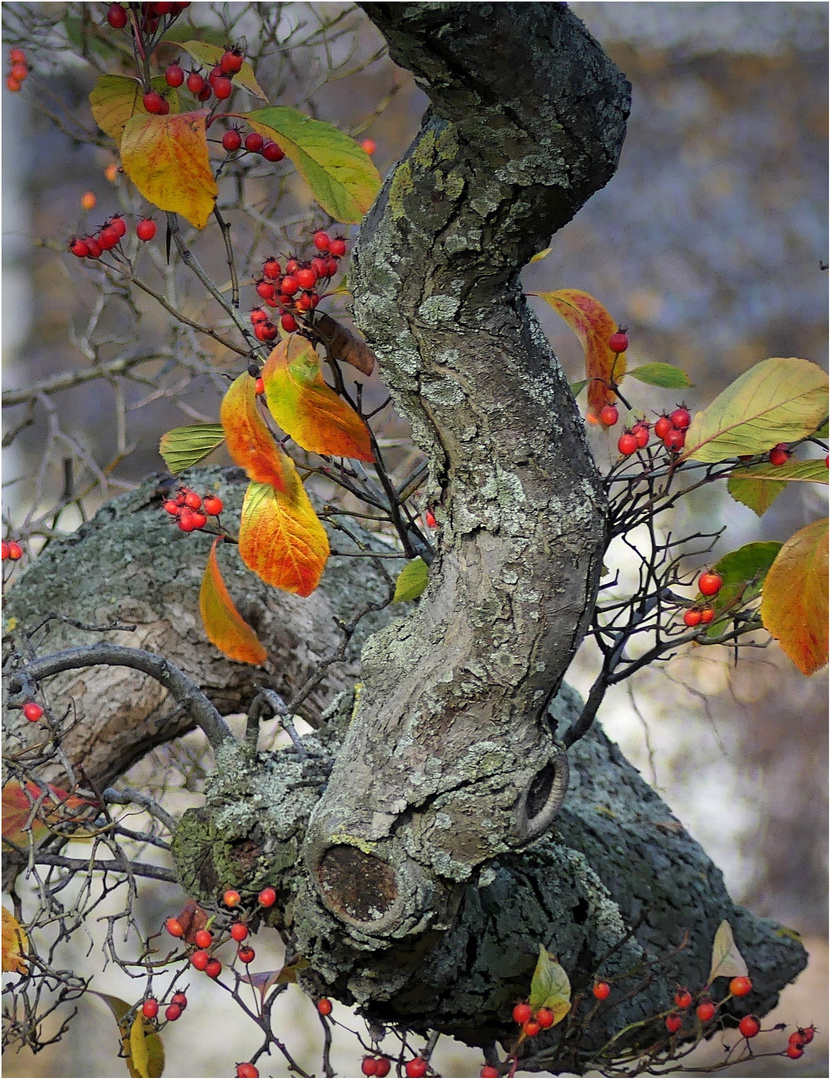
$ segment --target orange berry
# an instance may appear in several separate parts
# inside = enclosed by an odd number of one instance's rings
[[[81,204],[84,210],[93,210],[97,203],[97,197],[93,192],[87,191],[81,196]]]
[[[752,991],[752,982],[750,978],[746,976],[737,976],[730,981],[729,988],[730,995],[742,997],[748,994]]]

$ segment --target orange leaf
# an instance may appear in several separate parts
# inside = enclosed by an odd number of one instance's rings
[[[783,650],[803,674],[811,675],[827,663],[829,646],[828,553],[828,518],[804,527],[793,535],[782,547],[766,575],[762,591],[761,615],[764,626],[780,643]]]
[[[203,577],[200,593],[200,610],[208,639],[229,658],[246,663],[263,664],[268,655],[252,629],[239,613],[224,583],[216,557],[216,550],[221,538],[217,537],[213,543]]]
[[[40,797],[42,789],[29,780],[23,788],[17,780],[10,780],[2,789],[2,836],[18,846],[27,846],[28,834],[26,829],[33,807]],[[61,816],[60,811],[65,809],[74,810],[93,805],[90,800],[77,796],[71,796],[60,788],[50,786],[48,795],[40,802],[37,813],[30,825],[35,844],[50,831],[48,822],[51,817],[55,825],[62,820],[73,820],[69,814]]]
[[[250,483],[243,505],[239,541],[240,554],[247,566],[267,583],[289,592],[307,597],[317,586],[329,555],[328,538],[308,498],[292,461],[287,458],[285,491],[277,491],[268,484]]]
[[[25,932],[12,913],[3,904],[2,909],[2,943],[1,948],[2,972],[15,972],[25,975],[27,971],[27,967],[22,955],[28,947],[28,941]]]
[[[316,453],[355,458],[364,461],[374,461],[367,427],[355,411],[323,381],[318,354],[307,339],[294,335],[275,346],[262,372],[269,410],[277,422],[302,449]]]
[[[616,354],[610,348],[608,342],[617,329],[617,325],[603,305],[592,296],[580,290],[564,289],[554,292],[528,294],[543,298],[570,326],[582,344],[586,355],[589,413],[597,417],[604,405],[615,403],[616,395],[607,385],[612,382],[620,383],[626,371],[626,353]]]
[[[136,114],[124,127],[120,148],[124,170],[145,198],[160,209],[180,214],[198,229],[204,228],[213,209],[218,191],[209,160],[205,126],[206,110],[166,116]]]
[[[229,453],[235,462],[243,467],[251,480],[270,485],[280,491],[285,489],[285,472],[287,456],[281,452],[258,410],[256,400],[255,380],[246,372],[239,376],[228,389],[220,408],[220,420],[225,431]]]

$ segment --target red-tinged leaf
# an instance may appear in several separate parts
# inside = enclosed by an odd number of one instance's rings
[[[71,795],[59,788],[50,785],[48,794],[38,803],[42,790],[30,780],[23,788],[17,780],[10,780],[2,789],[2,836],[18,846],[26,846],[28,842],[27,824],[32,814],[33,808],[37,803],[36,817],[30,822],[34,844],[51,832],[50,826],[73,819],[72,815],[64,813],[65,810],[78,810],[95,806],[93,802],[83,797]]]
[[[567,322],[579,339],[585,351],[588,386],[588,405],[590,414],[597,418],[604,405],[615,403],[616,394],[609,388],[611,383],[620,383],[626,372],[626,353],[617,354],[611,350],[608,343],[610,338],[617,330],[617,324],[602,304],[589,294],[579,290],[566,289],[553,292],[528,294],[541,297]]]
[[[733,457],[764,453],[780,442],[791,443],[812,434],[828,413],[828,375],[815,364],[803,359],[792,357],[767,359],[755,365],[731,384],[702,412],[696,413],[688,430],[682,460],[691,459],[704,462],[719,462]]]
[[[208,639],[222,652],[231,659],[250,664],[263,664],[267,658],[267,653],[253,630],[240,615],[223,580],[216,557],[216,550],[221,538],[217,537],[213,543],[203,577],[200,593],[200,610]]]
[[[343,325],[330,317],[326,312],[316,312],[314,330],[326,347],[329,356],[350,364],[366,375],[371,375],[376,363],[376,357],[365,341]]]
[[[828,559],[828,518],[802,528],[785,542],[766,576],[762,591],[761,615],[764,626],[779,643],[783,650],[803,674],[810,675],[828,663],[829,636]]]
[[[368,154],[351,138],[328,123],[316,120],[287,106],[273,106],[240,115],[254,130],[276,142],[300,173],[318,204],[336,221],[346,223],[359,223],[372,204],[381,187],[380,175]]]
[[[534,1011],[544,1006],[553,1012],[555,1025],[561,1021],[571,1010],[571,992],[570,981],[566,972],[553,955],[540,945],[539,957],[532,980],[529,1003]]]
[[[268,484],[278,490],[284,490],[287,456],[279,448],[258,410],[255,380],[246,372],[239,376],[228,389],[220,407],[220,420],[224,429],[229,453],[235,462],[245,469],[250,479],[259,483]]]
[[[188,898],[176,918],[183,928],[184,934],[183,940],[190,945],[195,945],[195,937],[197,933],[207,927],[209,920],[209,914],[193,899]]]
[[[284,965],[281,969],[258,972],[253,972],[240,976],[240,981],[252,985],[260,992],[261,1000],[264,1001],[268,991],[272,986],[285,984],[296,983],[298,972],[309,966],[309,962],[304,957],[299,957],[293,964]]]
[[[28,971],[24,956],[28,948],[28,940],[24,930],[11,911],[2,905],[2,934],[1,955],[3,972],[14,972],[25,975]]]
[[[707,982],[708,986],[718,977],[732,978],[736,976],[747,976],[748,972],[747,965],[735,942],[729,921],[723,920],[718,927],[714,941],[712,953],[711,968]]]
[[[243,505],[239,541],[240,554],[247,566],[267,583],[289,592],[307,597],[317,586],[329,555],[328,538],[308,498],[293,463],[287,458],[285,491],[277,491],[268,484],[254,483],[249,485]]]
[[[105,74],[98,77],[94,88],[89,96],[92,114],[98,126],[120,146],[124,129],[128,121],[135,115],[149,115],[143,103],[144,88],[136,78],[120,75]],[[151,79],[152,88],[166,96],[170,104],[172,114],[178,112],[179,102],[177,91],[169,87],[164,76],[156,76]]]
[[[321,374],[319,357],[313,346],[303,337],[293,335],[277,344],[261,372],[269,410],[276,421],[302,449],[315,453],[354,458],[365,461],[374,461],[367,426],[358,414],[325,383]]]
[[[810,482],[828,485],[828,470],[823,459],[799,460],[793,459],[778,467],[766,462],[744,469],[734,471],[728,481],[728,491],[735,500],[747,506],[760,516],[768,509],[778,495],[785,490],[789,482]]]
[[[200,111],[163,116],[153,115],[137,115],[127,122],[121,140],[121,159],[125,171],[144,198],[162,210],[180,214],[198,229],[204,228],[213,210],[218,191],[209,160],[205,126],[207,111]]]
[[[177,47],[186,51],[197,63],[210,70],[219,64],[221,58],[226,50],[223,46],[218,46],[202,41],[188,41],[180,43],[176,43]],[[249,62],[244,60],[240,71],[231,76],[231,81],[235,86],[239,86],[266,102],[269,100],[257,83],[252,66]]]

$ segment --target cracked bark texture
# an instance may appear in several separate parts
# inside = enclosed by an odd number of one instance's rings
[[[312,817],[304,856],[324,903],[357,942],[367,934],[400,937],[444,925],[476,865],[538,836],[552,822],[557,749],[544,714],[580,641],[595,599],[606,535],[605,499],[565,377],[520,290],[521,267],[613,175],[623,142],[630,86],[579,22],[563,5],[362,4],[387,39],[394,59],[414,72],[433,102],[420,134],[389,178],[360,232],[351,277],[355,318],[381,361],[383,375],[429,461],[441,535],[427,593],[413,614],[372,638],[363,652],[361,697],[324,797]]]

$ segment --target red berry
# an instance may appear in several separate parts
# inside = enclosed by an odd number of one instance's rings
[[[262,377],[257,377],[255,384],[255,395],[261,395],[265,393],[264,381]]]
[[[748,1039],[755,1037],[760,1032],[760,1023],[757,1017],[750,1015],[743,1016],[739,1023],[739,1029],[742,1035]]]
[[[789,1058],[796,1060],[804,1055],[804,1051],[800,1045],[796,1044],[791,1044],[786,1048],[786,1053]]]
[[[700,1002],[696,1010],[696,1014],[699,1020],[703,1023],[707,1023],[712,1020],[716,1012],[716,1008],[713,1002],[708,1000]]]
[[[518,1024],[522,1025],[532,1017],[533,1011],[527,1002],[521,1002],[514,1006],[512,1014],[514,1021]]]
[[[528,1037],[533,1037],[537,1035],[541,1029],[541,1025],[535,1020],[532,1019],[527,1021],[522,1025],[524,1033]]]
[[[89,248],[85,241],[81,239],[74,238],[70,243],[69,248],[70,252],[75,256],[79,258],[83,258],[89,256]]]
[[[635,436],[639,450],[646,447],[649,441],[649,425],[643,421],[638,423],[633,427],[632,432]]]
[[[206,974],[213,979],[217,979],[222,969],[222,964],[218,959],[214,958],[208,961],[204,969]]]
[[[12,66],[10,70],[9,77],[19,83],[22,83],[28,77],[28,66],[24,63],[17,63]]]
[[[208,76],[208,81],[213,88],[213,86],[218,78],[224,77],[221,67],[218,64],[213,67]]]
[[[620,436],[618,443],[618,449],[621,455],[625,456],[629,456],[637,450],[638,446],[636,437],[631,432],[627,431]]]
[[[499,1072],[496,1067],[489,1065],[484,1065],[480,1071],[480,1077],[485,1078],[496,1078],[499,1076]]]
[[[434,529],[437,527],[437,521],[432,511],[428,509],[425,514],[424,520],[427,527]]]
[[[272,323],[268,321],[257,323],[254,328],[254,333],[258,340],[265,342],[273,340],[278,334],[278,328]]]
[[[263,158],[268,161],[274,163],[281,161],[286,156],[277,143],[273,141],[265,142],[260,152]]]
[[[23,549],[16,541],[10,541],[8,544],[8,557],[13,561],[17,561],[21,559],[23,555]]]
[[[264,142],[263,136],[256,132],[251,132],[245,137],[244,145],[246,150],[253,153],[259,153],[263,146]]]
[[[684,445],[685,441],[685,432],[677,428],[671,428],[663,439],[664,444],[666,448],[674,452],[680,452]]]
[[[250,314],[250,321],[255,325],[258,323],[268,321],[268,314],[261,308],[254,308]]]
[[[194,512],[190,514],[190,519],[192,527],[192,531],[203,528],[207,522],[207,518],[205,514],[201,512]]]
[[[271,887],[266,887],[258,894],[258,901],[259,905],[266,908],[273,906],[276,901],[276,891]]]
[[[330,257],[328,261],[327,272],[325,276],[331,278],[335,277],[338,272],[339,267],[337,258]]]
[[[259,296],[263,299],[273,299],[276,294],[275,286],[272,282],[261,280],[256,284],[256,290]]]
[[[705,607],[700,612],[702,624],[709,624],[713,619],[715,615],[715,610],[711,607]]]
[[[684,624],[691,628],[700,624],[702,620],[700,610],[693,608],[686,610],[683,617]],[[676,995],[676,1004],[677,1000],[678,995]]]
[[[685,431],[689,428],[691,420],[691,416],[688,409],[684,406],[680,406],[669,415],[669,420],[674,427],[680,430]]]
[[[687,1009],[692,1003],[693,999],[691,993],[686,989],[679,989],[674,996],[674,1001],[677,1007],[681,1009]]]
[[[405,1072],[407,1077],[414,1078],[419,1078],[425,1076],[428,1068],[428,1063],[423,1057],[416,1057],[405,1063]]]
[[[234,127],[225,132],[222,138],[222,147],[228,153],[232,153],[240,149],[242,142],[242,138],[238,129]]]
[[[189,490],[184,491],[184,498],[183,500],[184,504],[194,510],[199,509],[202,505],[202,499],[195,491]]]
[[[242,1063],[239,1063],[236,1067],[236,1076],[239,1078],[255,1078],[260,1076],[259,1072],[255,1065],[249,1062]]]
[[[127,226],[124,218],[119,215],[113,216],[110,221],[110,225],[118,232],[119,238],[123,238],[126,234],[127,230]]]
[[[195,952],[193,954],[190,961],[192,966],[201,971],[205,971],[210,960],[211,959],[209,953],[203,949]]]
[[[360,144],[363,150],[369,155],[374,154],[377,148],[376,142],[371,138],[365,138]],[[481,1076],[491,1075],[495,1076],[499,1074],[495,1071],[493,1074],[482,1072]],[[485,1066],[485,1068],[491,1068],[491,1066]]]
[[[390,1070],[391,1064],[390,1059],[384,1056],[379,1056],[375,1062],[375,1076],[381,1078],[386,1077]]]
[[[288,273],[280,282],[280,289],[281,293],[287,296],[293,296],[300,288],[299,278]]]
[[[144,94],[143,99],[143,105],[147,112],[153,114],[162,114],[164,111],[165,100],[158,91],[152,90]]]
[[[612,427],[618,422],[619,414],[617,407],[611,404],[607,404],[600,410],[599,417],[601,424],[607,427]]]
[[[317,1003],[317,1009],[321,1016],[327,1016],[331,1014],[333,1007],[331,1000],[326,997],[321,997]]]
[[[235,941],[240,942],[244,940],[248,935],[249,931],[247,926],[241,922],[237,922],[232,925],[230,929],[230,935]]]
[[[142,1009],[142,1013],[146,1018],[151,1019],[157,1015],[159,1010],[159,1005],[157,1000],[153,998],[147,998],[143,1004]]]
[[[101,248],[96,238],[89,236],[83,239],[88,248],[90,258],[98,258],[101,254]]]
[[[212,81],[214,95],[220,100],[224,100],[230,97],[234,88],[231,80],[221,75]]]
[[[23,707],[23,714],[28,721],[33,722],[40,720],[44,713],[43,707],[37,703],[33,702],[27,702]]]
[[[281,276],[281,269],[279,261],[275,258],[271,257],[264,262],[263,267],[263,274],[265,278],[275,281]]]
[[[185,80],[185,73],[183,68],[177,64],[172,64],[165,70],[165,80],[170,87],[175,88],[182,86]]]
[[[299,309],[304,312],[311,310],[316,304],[318,298],[315,293],[303,292],[297,299],[296,304]]]
[[[629,345],[629,339],[624,331],[620,330],[610,336],[609,343],[609,347],[613,352],[618,353],[625,352]]]
[[[10,544],[6,541],[2,541],[2,544],[0,544],[0,558],[4,561],[9,558],[10,548]]]
[[[321,252],[328,253],[330,249],[331,240],[328,234],[323,230],[318,230],[313,237],[313,243],[316,249]]]
[[[14,64],[22,64],[26,63],[26,55],[24,51],[18,48],[11,48],[9,56],[10,62]]]
[[[331,240],[330,245],[330,252],[332,256],[339,258],[346,254],[346,242],[344,238],[340,237],[336,237]]]
[[[668,1031],[674,1034],[682,1027],[683,1019],[679,1014],[673,1013],[668,1016],[665,1021],[665,1025]]]
[[[136,235],[142,242],[146,242],[152,239],[156,234],[157,228],[155,223],[152,219],[146,218],[138,223],[136,227]]]
[[[165,1011],[165,1019],[172,1022],[179,1019],[182,1013],[181,1007],[177,1004],[171,1003]]]
[[[779,443],[769,453],[769,462],[776,467],[778,467],[786,463],[790,456],[790,452],[786,443]]]
[[[289,333],[295,332],[298,328],[298,324],[293,315],[287,312],[282,315],[280,320],[282,328]]]
[[[109,6],[107,14],[107,20],[111,27],[115,29],[122,29],[126,24],[128,20],[128,15],[126,9],[119,3],[115,3]]]
[[[598,1000],[604,1000],[608,998],[611,992],[611,987],[607,982],[599,981],[593,985],[593,995]]]
[[[201,949],[208,949],[212,945],[213,939],[213,934],[207,930],[204,929],[197,931],[194,937],[195,944]]]
[[[365,1056],[361,1063],[361,1070],[364,1076],[370,1077],[372,1076],[376,1076],[377,1064],[376,1058],[371,1056]]]
[[[722,577],[718,574],[710,571],[706,571],[700,575],[698,582],[699,591],[706,596],[712,596],[718,593],[722,585],[723,581]],[[749,993],[750,986],[748,984],[748,989],[741,993]],[[731,993],[736,993],[732,989],[732,982],[731,985]]]
[[[334,261],[337,270],[337,261],[317,256],[311,260],[311,269],[315,274],[317,279],[329,278],[329,265],[330,261]]]
[[[237,955],[241,963],[247,965],[254,961],[255,955],[255,950],[250,947],[243,947],[238,950]]]
[[[664,414],[659,417],[654,426],[655,436],[663,441],[667,435],[672,429],[673,426],[668,416]]]
[[[108,250],[116,246],[119,242],[121,237],[117,229],[111,225],[107,225],[98,233],[98,241],[102,250]]]
[[[172,936],[180,938],[184,936],[184,930],[180,921],[175,918],[167,918],[165,925],[168,933]]]
[[[186,1009],[188,1002],[187,998],[184,992],[179,991],[173,994],[172,1000],[172,1004],[177,1004],[182,1011]]]
[[[539,1024],[542,1029],[547,1029],[553,1026],[555,1021],[555,1016],[552,1010],[546,1007],[542,1007],[537,1010],[535,1019]]]
[[[790,1037],[789,1042],[794,1042],[798,1041],[793,1037],[797,1036],[800,1045],[806,1045],[813,1041],[815,1030],[813,1026],[810,1026],[806,1028],[798,1028],[796,1032]]]
[[[241,897],[238,891],[233,889],[229,889],[224,892],[222,901],[225,906],[230,907],[234,907],[239,905],[241,901]],[[213,496],[208,496],[203,500],[203,504],[207,512],[213,515],[218,514],[222,508],[221,500]],[[217,509],[208,509],[208,502],[221,504]]]
[[[206,82],[204,82],[202,90],[198,93],[197,98],[200,102],[204,102],[208,100],[212,95],[212,89],[210,85]]]
[[[752,988],[752,982],[750,978],[746,976],[737,976],[730,981],[729,988],[730,994],[738,997],[745,996],[751,992]],[[719,578],[719,587],[721,582]]]
[[[297,259],[293,257],[290,257],[286,264],[286,275],[292,275],[301,267]]]
[[[188,75],[186,81],[187,89],[195,95],[199,95],[204,90],[206,85],[204,77],[197,71],[191,71]]]
[[[203,501],[203,509],[206,514],[210,516],[217,516],[222,512],[223,506],[222,500],[215,496],[206,496]],[[236,898],[231,902],[224,898],[226,906],[233,907],[240,903],[240,894],[234,891],[230,890],[225,895],[225,897],[232,896]]]
[[[226,51],[220,59],[220,67],[223,72],[227,74],[235,74],[239,72],[243,64],[243,55],[240,50],[236,49]]]

